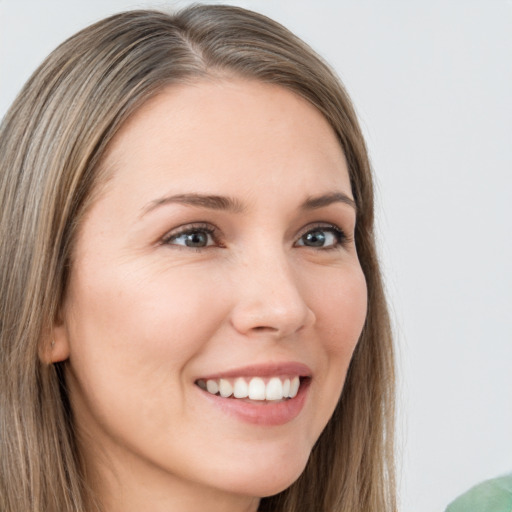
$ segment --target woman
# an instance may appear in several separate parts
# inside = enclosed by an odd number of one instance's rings
[[[303,43],[275,22],[252,12],[225,6],[194,6],[172,16],[152,11],[133,11],[114,16],[85,29],[56,49],[33,75],[4,119],[0,132],[1,172],[1,396],[2,434],[0,503],[2,511],[167,510],[372,511],[394,510],[392,448],[393,396],[393,360],[390,330],[374,244],[372,180],[365,145],[349,99],[331,70]]]

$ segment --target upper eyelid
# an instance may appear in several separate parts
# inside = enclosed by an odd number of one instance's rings
[[[218,236],[219,229],[214,225],[210,223],[196,222],[198,223],[189,223],[179,226],[168,231],[165,235],[161,237],[161,243],[168,243],[172,239],[191,232],[198,231],[205,231],[209,233],[215,241]]]
[[[302,235],[310,231],[316,229],[329,229],[329,228],[337,231],[345,233],[345,230],[336,224],[331,222],[316,222],[307,225],[298,232],[303,234]]]
[[[318,229],[323,229],[328,230],[330,229],[339,233],[346,239],[350,239],[350,238],[346,231],[341,227],[336,224],[328,222],[319,222],[317,223],[309,224],[299,231],[299,235],[297,236],[297,240],[299,239],[309,232]]]

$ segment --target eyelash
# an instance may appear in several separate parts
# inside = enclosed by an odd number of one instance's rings
[[[325,223],[317,223],[319,224],[309,225],[302,233],[298,238],[298,242],[300,240],[308,234],[317,231],[321,231],[330,232],[335,235],[336,240],[334,244],[326,247],[319,247],[317,250],[327,251],[340,249],[348,244],[349,238],[341,228],[333,224]],[[311,248],[315,247],[308,247]],[[307,247],[307,246],[301,245]]]
[[[212,247],[212,245],[201,247],[192,247],[171,243],[176,239],[184,235],[200,232],[206,233],[210,237],[211,237],[216,247],[225,247],[220,241],[220,236],[217,228],[209,224],[197,223],[178,228],[178,231],[174,231],[165,235],[162,241],[162,245],[171,245],[180,249],[194,250],[198,252],[205,249]]]
[[[220,240],[219,230],[215,227],[209,224],[198,223],[185,226],[164,236],[161,242],[164,245],[170,245],[177,248],[185,250],[193,250],[198,252],[213,247],[225,247]],[[310,248],[315,249],[315,247],[307,246],[304,244],[297,245],[300,240],[304,238],[307,234],[317,231],[324,231],[334,234],[336,240],[334,244],[326,247],[318,247],[316,250],[326,251],[335,250],[345,246],[349,243],[350,239],[341,228],[333,224],[326,223],[326,224],[319,223],[314,225],[309,225],[300,235],[294,245],[295,246]],[[174,243],[172,242],[182,236],[197,233],[206,233],[212,240],[214,244],[197,247],[188,246]]]

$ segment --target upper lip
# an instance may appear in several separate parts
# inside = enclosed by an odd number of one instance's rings
[[[312,373],[311,369],[305,364],[297,362],[284,362],[280,363],[256,364],[240,367],[214,373],[199,377],[203,380],[213,380],[222,378],[249,377],[291,376],[307,377],[311,377]]]

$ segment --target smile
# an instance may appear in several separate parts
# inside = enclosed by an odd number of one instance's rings
[[[203,398],[216,409],[247,423],[268,427],[287,424],[296,418],[300,413],[306,402],[313,376],[311,369],[304,364],[293,362],[286,362],[245,366],[201,377],[193,382]]]
[[[299,376],[287,377],[289,376],[276,376],[268,378],[256,377],[221,378],[217,379],[200,379],[196,383],[200,388],[213,395],[217,395],[223,398],[246,399],[260,401],[279,401],[294,398],[298,393],[301,381]]]

